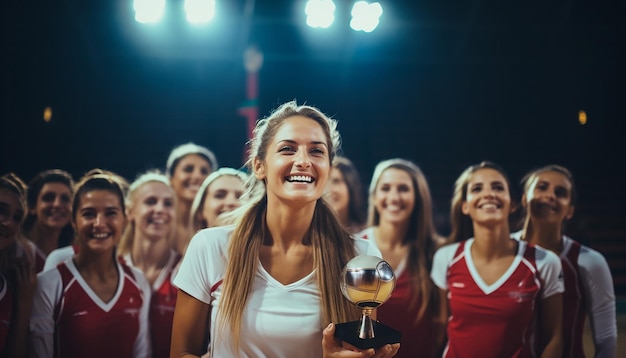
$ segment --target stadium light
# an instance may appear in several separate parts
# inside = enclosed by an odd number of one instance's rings
[[[336,6],[332,0],[308,0],[305,7],[305,12],[307,16],[306,22],[308,26],[315,28],[328,28],[333,23],[334,19],[334,13]]]
[[[351,12],[352,18],[350,25],[353,30],[358,31],[371,32],[379,25],[379,19],[383,12],[382,6],[378,2],[370,3],[366,1],[357,1],[354,5]]]
[[[215,0],[185,0],[184,7],[186,14],[186,18],[188,22],[195,24],[207,23],[214,17],[215,13]]]
[[[165,0],[134,0],[133,6],[135,13],[135,20],[140,23],[155,23],[159,21],[162,17],[164,12],[165,4]]]

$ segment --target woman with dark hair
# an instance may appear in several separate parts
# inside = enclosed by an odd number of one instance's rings
[[[435,253],[431,277],[448,301],[440,305],[445,317],[449,315],[447,330],[448,340],[443,357],[561,357],[562,345],[562,297],[563,287],[561,265],[555,254],[541,248],[511,238],[509,217],[514,208],[508,178],[500,167],[490,162],[483,162],[467,168],[456,181],[451,211],[453,233],[464,240],[442,247]],[[535,351],[533,341],[538,339],[546,343],[541,352]],[[463,217],[469,217],[471,233],[467,231],[467,225],[461,226]],[[545,308],[539,313],[536,308],[540,305]],[[535,330],[538,323],[542,329]]]
[[[75,229],[77,253],[62,263],[38,276],[38,285],[34,300],[30,328],[30,345],[34,357],[151,357],[151,350],[148,326],[148,316],[151,293],[150,287],[141,271],[130,267],[117,259],[116,250],[126,223],[124,196],[123,188],[113,175],[96,173],[87,175],[77,184],[72,204],[72,223]]]
[[[362,230],[365,224],[365,215],[363,203],[363,198],[362,187],[358,171],[349,159],[342,157],[336,157],[333,162],[330,180],[327,189],[325,199],[334,210],[339,221],[349,233],[356,233]]]
[[[23,225],[23,234],[36,246],[36,269],[39,273],[43,268],[46,257],[54,250],[71,244],[74,232],[71,223],[71,204],[74,183],[72,177],[68,172],[56,169],[39,172],[28,185],[27,196],[28,213]]]
[[[208,148],[192,143],[187,143],[178,146],[171,151],[166,163],[166,174],[169,178],[176,197],[176,226],[173,245],[174,249],[180,254],[184,254],[186,248],[191,238],[195,232],[188,226],[191,219],[191,208],[193,201],[206,177],[219,167],[215,155]]]
[[[522,205],[526,214],[523,230],[513,235],[518,238],[552,251],[559,256],[563,268],[565,291],[563,295],[563,357],[584,357],[583,334],[586,316],[590,317],[595,351],[594,357],[615,357],[617,346],[616,306],[613,282],[609,266],[601,253],[581,244],[563,233],[564,223],[574,215],[576,192],[572,174],[567,168],[557,165],[549,165],[532,171],[525,176],[522,182],[524,191],[522,198]],[[544,344],[538,341],[540,347]]]
[[[340,279],[343,268],[350,259],[359,254],[380,256],[380,252],[369,241],[351,238],[322,198],[330,173],[331,164],[340,141],[335,122],[315,108],[288,102],[277,109],[273,114],[257,123],[250,145],[250,152],[247,164],[252,174],[247,184],[247,194],[253,194],[239,210],[238,221],[232,226],[211,228],[198,232],[191,241],[175,280],[179,290],[173,326],[171,357],[196,357],[203,353],[207,318],[211,318],[211,339],[210,354],[214,357],[390,357],[398,350],[398,344],[358,352],[345,349],[333,338],[335,323],[359,319],[358,309],[343,297],[340,288]]]
[[[25,216],[26,209],[25,194],[25,186],[21,179],[10,172],[0,177],[0,323],[0,357],[22,358],[27,356],[27,344],[28,326],[32,308],[34,291],[37,283],[36,275],[32,264],[33,258],[28,255],[29,250],[25,250],[25,241],[20,238],[20,226]]]

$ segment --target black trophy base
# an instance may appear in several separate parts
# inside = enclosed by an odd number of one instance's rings
[[[398,331],[377,321],[372,320],[374,334],[375,338],[365,339],[359,338],[360,321],[355,321],[338,324],[337,323],[334,336],[339,339],[352,345],[357,348],[362,349],[377,348],[387,344],[399,343],[401,338],[401,333]]]

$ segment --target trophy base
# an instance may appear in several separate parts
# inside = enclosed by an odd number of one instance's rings
[[[352,345],[357,348],[362,349],[377,348],[387,344],[399,343],[401,338],[401,333],[398,331],[377,321],[372,320],[373,328],[375,334],[375,338],[363,339],[359,338],[358,334],[360,326],[360,321],[355,321],[338,324],[334,327],[336,327],[334,336],[339,339]]]

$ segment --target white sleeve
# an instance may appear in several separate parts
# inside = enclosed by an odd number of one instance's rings
[[[355,250],[357,256],[362,255],[376,256],[377,257],[382,258],[382,254],[381,252],[372,240],[368,240],[356,237],[353,237],[355,244]]]
[[[151,301],[151,288],[149,283],[141,271],[133,267],[131,267],[135,276],[135,280],[142,291],[144,299],[139,315],[139,330],[137,338],[134,345],[133,357],[140,358],[148,358],[152,357],[152,350],[149,320],[149,313]]]
[[[615,357],[617,353],[617,334],[616,311],[614,288],[611,273],[608,265],[604,257],[598,252],[582,245],[578,261],[579,270],[586,297],[588,313],[593,334],[595,347],[595,357]]]
[[[180,265],[178,272],[174,280],[174,285],[193,297],[207,304],[211,304],[211,290],[213,285],[223,278],[224,269],[226,265],[226,253],[228,244],[228,240],[233,228],[223,227],[199,230],[192,238]]]
[[[74,249],[71,245],[65,247],[59,248],[52,251],[46,258],[42,272],[47,271],[53,268],[56,268],[57,265],[71,258],[74,254]]]
[[[564,285],[561,262],[559,257],[554,253],[537,246],[535,246],[535,259],[539,276],[544,286],[541,295],[541,299],[545,299],[556,294],[564,292]]]
[[[62,283],[61,276],[58,270],[55,269],[50,271],[39,273],[37,287],[34,295],[32,311],[29,327],[29,356],[39,358],[52,358],[54,353],[54,345],[53,345],[55,326],[55,309],[61,298],[62,294]]]
[[[450,264],[454,257],[455,252],[458,249],[459,243],[449,244],[438,249],[435,253],[431,270],[431,278],[434,284],[438,287],[443,290],[448,290],[447,283],[447,271]]]

